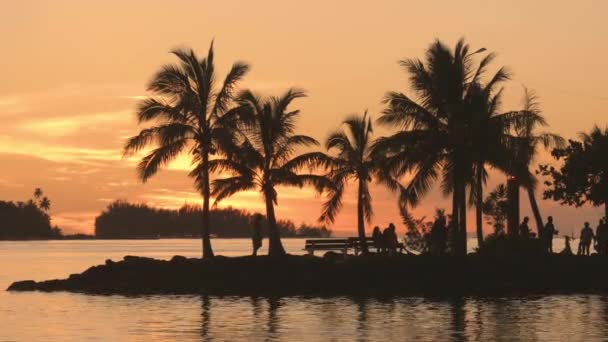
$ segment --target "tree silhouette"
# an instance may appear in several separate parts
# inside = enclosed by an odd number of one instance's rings
[[[476,157],[473,152],[473,139],[470,132],[474,117],[471,113],[471,108],[469,98],[472,85],[477,85],[491,57],[487,57],[475,66],[472,59],[473,54],[484,52],[485,48],[469,53],[469,46],[461,39],[452,51],[440,41],[434,42],[427,51],[424,62],[418,59],[407,59],[400,62],[410,77],[410,84],[418,99],[417,101],[400,92],[391,92],[386,95],[385,100],[387,107],[378,121],[382,125],[393,128],[397,127],[400,131],[388,137],[379,139],[374,149],[386,156],[383,169],[382,180],[391,188],[399,191],[400,208],[404,211],[410,206],[417,206],[421,199],[430,189],[432,184],[441,176],[441,183],[444,194],[452,194],[452,230],[456,254],[466,254],[466,187],[473,182],[473,167]],[[501,68],[485,86],[491,88],[493,83],[498,83],[507,78],[506,72]],[[407,187],[402,186],[395,180],[409,173],[413,175]]]
[[[368,253],[366,241],[365,226],[365,220],[369,223],[373,214],[371,203],[371,196],[368,183],[372,180],[372,175],[376,170],[376,164],[373,159],[371,153],[372,142],[371,137],[373,131],[370,117],[365,113],[361,116],[351,116],[343,122],[345,129],[339,130],[330,134],[326,141],[326,147],[327,151],[337,150],[337,157],[329,157],[331,169],[327,176],[332,184],[328,192],[328,199],[324,204],[320,221],[334,222],[335,216],[342,206],[342,199],[344,190],[349,180],[356,180],[358,185],[357,206],[358,235],[362,253]]]
[[[552,156],[558,161],[563,160],[562,166],[558,168],[548,165],[540,165],[539,171],[542,175],[550,177],[545,183],[547,187],[544,193],[544,199],[552,199],[563,204],[581,206],[586,203],[590,203],[596,206],[604,205],[604,216],[608,219],[608,157],[608,128],[602,129],[596,126],[588,133],[580,133],[580,141],[570,140],[567,146],[553,149]]]
[[[507,222],[507,229],[509,233],[516,234],[519,224],[519,190],[522,186],[526,189],[539,234],[543,226],[543,221],[538,206],[535,195],[537,180],[535,176],[530,170],[530,166],[534,161],[541,147],[547,149],[555,146],[560,147],[564,145],[564,139],[558,135],[548,132],[538,132],[538,127],[543,127],[548,125],[541,112],[536,94],[532,91],[525,88],[523,115],[520,123],[514,127],[513,135],[517,138],[512,141],[511,147],[516,157],[510,159],[507,171],[508,175],[507,180],[507,192],[509,199],[509,212]]]
[[[192,50],[176,50],[171,52],[179,59],[179,64],[164,65],[157,73],[149,84],[147,89],[157,96],[148,98],[140,103],[137,115],[140,123],[153,122],[154,126],[144,129],[137,135],[128,140],[124,149],[126,155],[131,155],[150,145],[158,146],[143,158],[137,167],[140,179],[144,182],[156,173],[160,167],[167,165],[183,152],[187,152],[192,157],[193,169],[189,175],[194,179],[195,185],[203,197],[201,236],[202,240],[203,257],[208,258],[213,256],[209,233],[210,172],[212,172],[210,156],[221,156],[228,146],[235,144],[238,139],[238,132],[234,127],[236,116],[231,109],[234,88],[249,69],[248,65],[240,62],[234,64],[220,87],[216,90],[215,85],[214,51],[212,42],[206,57],[200,60]]]
[[[307,166],[311,167],[326,162],[325,157],[322,153],[311,153],[296,155],[296,148],[318,145],[316,140],[308,136],[295,134],[295,122],[300,113],[299,110],[288,111],[288,107],[292,101],[306,95],[300,90],[291,89],[281,96],[262,99],[247,89],[239,95],[239,115],[242,129],[246,135],[246,139],[232,155],[233,159],[213,160],[214,169],[231,172],[231,177],[214,180],[212,185],[216,203],[238,192],[257,189],[262,193],[266,206],[266,215],[269,226],[269,256],[284,256],[285,251],[282,245],[273,206],[278,205],[278,195],[275,187],[281,185],[301,187],[308,184],[316,187],[319,192],[328,185],[325,178],[317,175],[297,173],[300,168]]]
[[[39,206],[42,210],[47,211],[51,210],[50,209],[51,203],[49,199],[45,195],[40,201]]]

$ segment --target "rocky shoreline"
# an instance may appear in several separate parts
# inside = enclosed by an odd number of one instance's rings
[[[459,258],[400,255],[392,257],[372,255],[358,257],[329,254],[324,257],[304,256],[290,256],[280,259],[265,257],[217,257],[207,260],[193,259],[177,256],[168,261],[132,256],[127,256],[117,263],[108,259],[104,265],[94,266],[79,274],[72,274],[66,279],[40,281],[26,280],[13,283],[7,291],[64,291],[94,294],[121,294],[125,295],[160,294],[272,295],[371,295],[375,296],[420,294],[425,295],[478,295],[569,293],[608,293],[608,258],[599,256],[583,257],[557,255],[533,258],[491,258],[474,255]]]

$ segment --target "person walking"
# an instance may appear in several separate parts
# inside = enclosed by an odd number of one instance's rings
[[[255,214],[253,218],[253,222],[252,241],[253,251],[252,255],[257,256],[258,249],[262,247],[263,238],[262,229],[262,224],[263,216],[260,214]]]

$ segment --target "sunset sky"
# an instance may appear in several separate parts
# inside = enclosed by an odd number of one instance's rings
[[[233,62],[242,59],[253,66],[242,85],[264,94],[277,94],[293,86],[306,89],[310,97],[293,102],[302,112],[299,131],[323,141],[330,130],[336,129],[346,115],[368,109],[375,119],[383,107],[380,100],[388,90],[409,92],[406,75],[396,62],[404,58],[423,57],[424,51],[436,37],[453,46],[459,37],[465,37],[474,50],[483,47],[500,55],[494,66],[507,65],[515,75],[506,89],[504,111],[520,108],[523,84],[537,91],[551,130],[571,139],[596,124],[607,125],[608,41],[608,1],[592,1],[378,1],[112,1],[4,1],[0,13],[0,200],[27,200],[35,187],[42,187],[52,200],[52,220],[67,232],[93,232],[94,217],[113,200],[122,199],[170,208],[200,201],[186,174],[190,163],[184,157],[144,185],[137,181],[133,159],[123,159],[121,150],[126,138],[138,132],[134,111],[138,100],[146,95],[145,85],[160,66],[175,60],[168,52],[175,47],[192,47],[202,56],[215,38],[216,64],[222,77]],[[312,223],[319,215],[321,199],[310,189],[281,189],[277,217]],[[542,200],[541,214],[554,216],[562,233],[580,229],[584,220],[597,221],[601,208],[573,209]],[[399,222],[395,197],[381,186],[373,186],[374,224],[385,225],[390,221]],[[355,187],[345,197],[344,208],[333,228],[339,234],[355,233]],[[222,203],[258,211],[263,209],[258,193],[244,193]],[[416,215],[431,215],[436,207],[449,207],[449,202],[435,189],[416,211]],[[504,176],[494,173],[486,192],[504,180]],[[522,196],[522,215],[529,214],[527,197]],[[538,161],[550,160],[545,153]],[[474,231],[472,216],[468,228]],[[389,132],[376,129],[377,135]]]

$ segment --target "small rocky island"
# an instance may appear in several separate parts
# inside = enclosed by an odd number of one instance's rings
[[[473,255],[458,258],[454,257],[399,255],[391,257],[373,254],[358,257],[329,253],[323,257],[290,255],[278,259],[265,256],[251,257],[217,257],[205,260],[176,256],[169,260],[160,260],[126,255],[122,261],[107,260],[104,265],[94,266],[79,274],[72,274],[67,279],[40,281],[25,280],[13,283],[7,291],[64,291],[95,294],[199,294],[238,295],[366,295],[377,296],[407,294],[436,295],[469,295],[536,294],[569,292],[584,293],[608,293],[608,258],[600,256],[584,257],[555,255],[533,258],[490,258]]]

